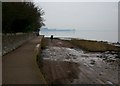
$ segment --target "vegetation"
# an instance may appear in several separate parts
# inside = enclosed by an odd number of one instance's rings
[[[44,13],[42,9],[40,7],[40,9],[33,4],[35,3],[29,2],[3,2],[2,5],[2,19],[3,33],[11,33],[24,32],[24,33],[28,32],[39,31],[39,29],[37,29],[44,25],[42,15],[43,17]]]
[[[48,42],[46,38],[43,38],[41,44],[41,49],[45,49],[48,44]]]
[[[43,67],[43,59],[41,55],[42,50],[46,48],[47,44],[47,39],[43,37],[41,41],[41,47],[40,45],[41,49],[40,47],[40,53],[37,54],[37,58],[36,61],[37,59],[37,63],[40,69],[41,68]]]
[[[118,51],[116,52],[120,51],[120,47],[114,46],[113,45],[102,42],[93,41],[89,40],[84,40],[80,39],[82,40],[72,39],[70,42],[75,45],[87,51],[94,52],[98,52],[111,51]]]

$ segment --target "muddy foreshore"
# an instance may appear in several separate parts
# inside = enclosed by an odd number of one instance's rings
[[[84,50],[83,47],[81,49],[80,46],[73,44],[69,38],[69,40],[54,38],[56,39],[50,40],[49,38],[45,38],[43,44],[44,44],[44,48],[41,53],[39,63],[41,63],[42,66],[40,68],[48,84],[109,84],[114,85],[118,84],[118,69],[119,58],[118,51],[111,50],[109,51],[92,52]],[[77,44],[79,43],[77,40]],[[112,46],[114,45],[110,45],[108,46]],[[89,43],[88,40],[87,42]],[[96,46],[95,43],[94,45]],[[102,47],[104,46],[103,44]],[[116,48],[115,46],[114,48]],[[106,44],[105,45],[106,47]],[[40,64],[39,65],[40,67]]]

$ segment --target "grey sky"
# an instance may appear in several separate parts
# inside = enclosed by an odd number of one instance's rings
[[[92,30],[90,29],[98,30],[103,29],[103,30],[107,29],[109,30],[113,30],[117,31],[118,27],[118,3],[116,2],[37,2],[36,4],[43,8],[43,9],[45,12],[45,13],[44,17],[46,21],[45,20],[46,27],[53,28],[64,28],[77,29],[81,29]]]

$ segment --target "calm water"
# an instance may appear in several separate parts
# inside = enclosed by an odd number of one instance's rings
[[[105,30],[107,31],[97,31],[93,30],[89,31],[85,30],[77,30],[73,31],[40,31],[41,36],[42,35],[45,35],[45,37],[51,37],[49,36],[54,35],[54,37],[64,37],[77,38],[84,39],[95,40],[102,41],[117,42],[118,40],[118,32],[117,31],[113,31],[107,30],[109,31]]]

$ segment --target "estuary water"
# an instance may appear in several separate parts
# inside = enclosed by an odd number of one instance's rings
[[[39,33],[39,34],[44,35],[46,36],[44,37],[50,37],[52,35],[55,37],[64,38],[68,37],[66,38],[74,38],[85,39],[92,40],[103,41],[114,42],[118,42],[118,32],[113,30],[97,30],[99,31],[95,30],[72,30],[68,31],[70,30],[66,31],[62,30],[61,31],[55,30],[56,31],[52,30],[48,30],[50,31],[44,30],[42,32],[42,29]]]

